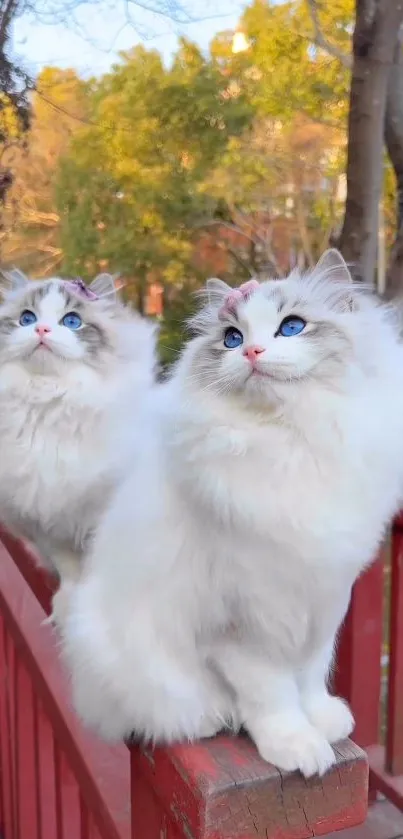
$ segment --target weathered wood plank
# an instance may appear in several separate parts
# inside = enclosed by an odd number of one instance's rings
[[[299,773],[283,773],[260,758],[255,748],[247,737],[220,736],[194,745],[180,745],[168,748],[151,750],[132,746],[132,779],[140,777],[145,779],[159,801],[160,817],[159,825],[163,825],[163,816],[175,825],[183,839],[305,839],[362,823],[367,815],[368,769],[366,754],[349,740],[340,744],[336,748],[337,763],[323,778],[304,779]],[[140,834],[136,829],[136,796],[132,795],[133,839],[140,838]],[[160,839],[155,832],[145,833],[143,823],[141,839]],[[160,838],[166,838],[162,828]]]

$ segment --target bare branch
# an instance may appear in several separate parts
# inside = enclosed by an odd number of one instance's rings
[[[242,258],[236,251],[236,250],[227,243],[220,243],[220,247],[228,252],[234,259],[252,278],[253,272],[248,264]]]
[[[238,233],[248,239],[252,244],[256,246],[257,242],[256,238],[250,235],[244,230],[236,225],[222,220],[220,219],[203,222],[195,226],[198,228],[205,228],[215,226],[220,226],[230,230],[230,231]]]
[[[315,44],[341,63],[346,69],[351,69],[352,65],[352,58],[338,47],[337,45],[329,42],[323,33],[320,25],[318,11],[317,0],[307,0],[307,3],[314,31],[314,40]]]
[[[301,114],[309,119],[313,123],[321,125],[339,131],[344,131],[345,127],[340,121],[340,123],[321,117],[312,115],[309,111],[299,106],[298,110]]]
[[[222,17],[222,14],[201,15],[201,16],[194,15],[189,12],[185,4],[176,0],[155,0],[147,2],[141,2],[141,0],[127,0],[126,4],[126,10],[130,4],[154,15],[170,20],[175,23],[182,25],[198,22],[201,20],[210,20]],[[132,22],[130,14],[128,14],[128,21]]]

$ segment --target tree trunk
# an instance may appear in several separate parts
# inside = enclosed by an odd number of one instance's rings
[[[385,140],[389,156],[393,166],[396,180],[397,201],[396,214],[396,233],[395,240],[392,250],[387,274],[386,295],[389,299],[403,294],[403,51],[402,47],[403,35],[403,26],[401,26],[395,48],[394,61],[390,71],[388,89],[385,122]]]
[[[377,249],[378,211],[382,183],[384,126],[389,73],[397,37],[403,18],[403,0],[356,0],[356,23],[353,38],[353,64],[350,96],[346,210],[339,245],[345,259],[350,264],[355,278],[370,283],[374,282]]]

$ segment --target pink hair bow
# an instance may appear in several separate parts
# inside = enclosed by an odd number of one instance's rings
[[[233,289],[227,296],[219,311],[218,315],[220,319],[224,319],[229,314],[235,314],[238,304],[245,301],[259,288],[259,281],[252,279],[242,284],[238,289]]]

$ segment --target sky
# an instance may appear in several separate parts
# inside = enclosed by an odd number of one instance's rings
[[[180,25],[164,17],[148,12],[136,5],[135,0],[129,0],[128,6],[133,22],[127,23],[125,15],[125,0],[101,0],[79,7],[67,23],[49,24],[24,16],[17,20],[14,30],[14,53],[22,60],[24,68],[34,76],[46,65],[58,66],[63,68],[72,67],[84,76],[97,75],[108,70],[117,59],[119,51],[128,49],[138,42],[159,50],[168,63],[176,47],[178,35],[183,34],[198,43],[202,49],[207,49],[209,42],[217,32],[227,29],[234,29],[246,3],[240,0],[186,0],[186,10],[194,22]],[[141,0],[143,6],[156,0]],[[54,3],[60,10],[60,3]]]

